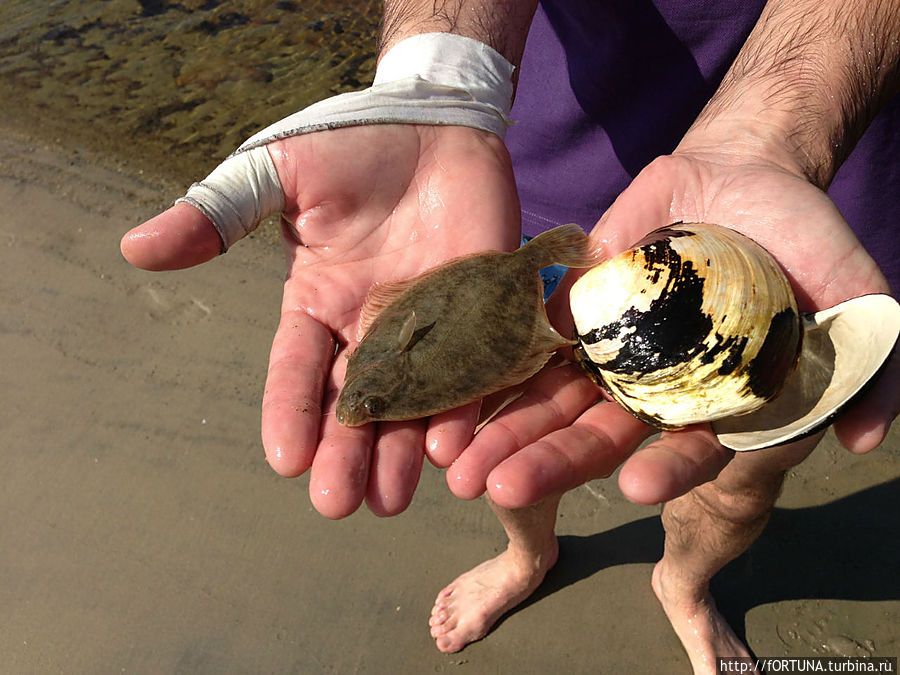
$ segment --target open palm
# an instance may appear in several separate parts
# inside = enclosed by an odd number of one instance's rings
[[[802,311],[814,311],[866,293],[890,292],[886,281],[826,195],[801,177],[762,161],[740,162],[731,156],[685,152],[659,158],[642,172],[607,211],[591,234],[607,255],[614,255],[628,248],[650,231],[674,222],[711,222],[743,232],[767,248],[787,271]],[[620,475],[620,486],[628,498],[645,503],[665,502],[716,476],[733,454],[719,445],[707,427],[663,434],[659,440],[627,458],[654,431],[633,419],[615,403],[600,402],[574,366],[538,377],[528,393],[483,430],[461,456],[447,480],[460,496],[473,497],[482,480],[495,502],[510,509],[532,503],[546,495],[570,489],[590,479],[607,476],[627,459]],[[896,360],[871,393],[834,425],[841,441],[852,451],[865,452],[880,444],[899,408]],[[571,325],[564,296],[556,305],[557,325]]]
[[[346,363],[345,354],[356,343],[359,312],[373,283],[407,279],[451,257],[486,249],[513,249],[519,242],[519,210],[506,148],[496,136],[468,128],[401,125],[371,125],[314,133],[273,142],[268,147],[285,195],[283,234],[288,270],[284,291],[281,320],[274,338],[263,404],[262,433],[268,461],[281,475],[296,476],[311,468],[310,491],[313,505],[328,518],[352,514],[365,497],[373,512],[384,515],[400,512],[408,505],[417,484],[424,454],[426,421],[387,423],[348,429],[337,424],[333,412]],[[125,235],[121,249],[132,264],[149,269],[173,269],[201,263],[217,254],[222,243],[209,221],[190,205],[179,204]],[[449,415],[442,421],[452,437],[455,423],[463,434],[472,415]]]

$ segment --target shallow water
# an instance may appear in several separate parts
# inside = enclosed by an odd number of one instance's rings
[[[35,3],[30,0],[3,0],[0,11],[0,122],[65,145],[102,151],[115,161],[159,172],[175,180],[188,181],[204,174],[256,130],[317,100],[367,86],[373,76],[376,27],[381,3],[371,0],[119,0],[78,2],[67,0]]]

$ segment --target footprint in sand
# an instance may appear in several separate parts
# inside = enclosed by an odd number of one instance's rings
[[[140,287],[136,290],[135,294],[143,303],[152,319],[174,325],[182,325],[202,320],[210,316],[212,312],[211,308],[198,298],[186,297],[177,287],[166,287],[156,284],[148,284]]]
[[[845,627],[833,625],[835,617],[834,612],[819,607],[817,603],[811,603],[802,603],[795,608],[791,616],[778,622],[777,631],[782,642],[787,646],[796,649],[798,653],[809,653],[826,656],[857,657],[866,657],[873,656],[876,650],[872,640],[849,636]]]
[[[870,640],[859,641],[846,635],[832,635],[825,638],[822,646],[828,652],[837,656],[852,657],[872,657],[875,650],[873,642]]]

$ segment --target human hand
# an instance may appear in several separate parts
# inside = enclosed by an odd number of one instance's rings
[[[346,364],[345,354],[354,347],[360,308],[372,283],[410,278],[446,259],[480,250],[516,248],[519,236],[518,203],[506,148],[496,135],[466,127],[369,124],[290,137],[267,145],[284,193],[283,239],[288,267],[280,322],[273,343],[262,411],[262,436],[268,462],[283,476],[298,476],[311,467],[310,492],[313,505],[324,515],[334,518],[351,514],[365,498],[371,510],[382,516],[405,510],[415,489],[422,463],[426,421],[386,423],[355,428],[342,427],[335,421],[334,406]],[[190,204],[180,203],[124,235],[121,251],[133,265],[150,270],[178,269],[202,263],[219,254],[223,241],[208,219]],[[440,455],[442,442],[455,446],[471,426],[472,408],[434,418],[436,440],[428,445]]]
[[[886,281],[825,194],[791,169],[760,155],[749,156],[687,137],[674,155],[660,158],[647,167],[604,215],[592,234],[607,256],[624,251],[650,231],[674,222],[710,222],[730,227],[753,238],[771,252],[787,272],[803,311],[816,311],[858,295],[890,292]],[[625,496],[639,503],[657,503],[671,499],[716,476],[734,454],[721,446],[707,426],[662,434],[661,438],[627,459],[638,445],[653,431],[610,402],[593,403],[597,396],[573,366],[540,376],[527,394],[482,430],[461,456],[447,477],[452,489],[462,497],[479,495],[479,484],[485,485],[493,500],[506,508],[523,507],[549,494],[568,490],[590,479],[608,476],[624,461],[619,482]],[[866,452],[881,443],[900,406],[896,357],[873,389],[834,424],[840,441],[853,452]],[[571,325],[571,318],[565,316],[565,302],[559,302],[557,325]]]

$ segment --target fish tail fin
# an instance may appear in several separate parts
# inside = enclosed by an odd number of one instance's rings
[[[577,224],[567,224],[552,229],[537,236],[526,244],[522,250],[533,256],[538,269],[554,264],[575,268],[583,268],[595,266],[601,261],[600,250],[592,248],[589,238]]]

